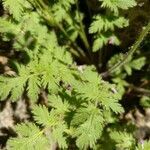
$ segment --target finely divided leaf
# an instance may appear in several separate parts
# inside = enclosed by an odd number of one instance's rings
[[[28,88],[27,86],[28,93],[28,97],[29,97],[31,101],[35,102],[38,98],[38,96],[40,92],[40,79],[37,75],[36,77],[34,74],[32,75],[31,76],[28,80]]]
[[[14,19],[19,20],[20,20],[21,16],[22,16],[24,7],[23,8],[24,4],[24,0],[14,0],[16,1],[12,0],[3,0],[3,4],[6,10],[7,9],[8,9],[11,15],[12,14],[14,18]]]
[[[64,123],[60,124],[54,128],[53,127],[52,137],[54,138],[54,142],[55,140],[58,144],[60,148],[64,149],[68,147],[67,145],[66,138],[64,135],[64,131],[68,128],[63,124]]]
[[[35,124],[29,123],[25,123],[27,124],[21,124],[16,126],[16,130],[19,136],[16,138],[11,138],[8,142],[7,147],[8,145],[8,149],[13,150],[39,150],[48,148],[48,144],[49,144],[47,139],[46,138],[43,134],[43,131],[38,128]]]
[[[35,121],[39,124],[43,125],[44,126],[52,126],[56,124],[56,119],[54,115],[53,117],[53,113],[48,111],[48,109],[44,106],[38,105],[40,106],[34,106],[32,112],[34,116]]]

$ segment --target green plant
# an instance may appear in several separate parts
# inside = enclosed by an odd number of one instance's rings
[[[3,5],[6,12],[0,19],[0,31],[4,41],[9,41],[14,53],[20,52],[24,56],[17,59],[11,59],[10,66],[14,72],[13,76],[8,74],[0,76],[0,99],[5,101],[8,97],[12,102],[16,102],[21,97],[26,95],[32,115],[32,117],[29,122],[18,124],[15,129],[18,136],[14,138],[8,139],[7,148],[17,150],[65,149],[101,149],[105,149],[105,140],[108,139],[112,146],[107,149],[135,149],[136,142],[131,131],[127,131],[119,128],[119,119],[118,115],[125,111],[119,102],[121,99],[122,95],[116,85],[105,81],[97,71],[95,65],[88,65],[93,63],[93,52],[100,51],[101,53],[103,47],[110,44],[120,44],[119,40],[115,34],[115,29],[127,27],[130,22],[120,14],[120,9],[125,10],[136,5],[135,0],[97,0],[96,2],[99,6],[100,12],[94,14],[93,19],[89,26],[89,34],[86,31],[87,27],[83,23],[84,14],[80,12],[79,3],[81,2],[77,0],[53,0],[49,1],[45,0],[3,0]],[[139,70],[145,63],[145,58],[143,57],[134,60],[130,59],[126,66],[126,59],[129,58],[138,47],[150,29],[149,24],[146,29],[142,33],[133,47],[123,59],[121,64],[116,62],[115,65],[110,60],[110,68],[114,66],[118,69],[122,69],[119,74],[123,72],[122,65],[129,76],[133,68]],[[78,59],[86,65],[85,66],[78,66],[74,61]],[[84,46],[80,47],[76,38],[80,38]],[[91,36],[93,42],[89,42],[87,34]],[[143,62],[136,66],[133,63]],[[42,97],[42,106],[39,98]],[[43,92],[46,96],[42,96]]]

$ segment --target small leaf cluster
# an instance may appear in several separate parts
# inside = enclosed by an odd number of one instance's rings
[[[136,55],[138,56],[134,58],[133,56],[128,57],[128,58],[123,66],[120,67],[116,69],[114,73],[112,73],[112,78],[113,76],[112,80],[114,84],[115,83],[117,86],[119,90],[118,92],[122,95],[125,93],[125,88],[129,86],[129,83],[125,80],[127,77],[132,75],[133,71],[138,71],[142,69],[142,67],[144,67],[146,63],[146,57],[144,56],[140,56]],[[118,63],[118,64],[122,62],[124,58],[125,57],[129,54],[128,53],[124,54],[120,53],[121,54],[117,54],[113,56],[112,57],[109,61],[108,64],[108,68],[110,68],[114,66],[114,65]]]
[[[93,17],[93,21],[90,26],[89,31],[90,34],[94,34],[93,51],[95,52],[102,48],[105,45],[110,44],[115,45],[119,45],[120,43],[119,39],[117,37],[114,33],[114,31],[116,28],[120,28],[120,29],[128,26],[129,25],[129,21],[125,18],[123,17],[119,14],[119,10],[122,9],[124,10],[134,6],[136,6],[136,2],[133,0],[129,0],[125,1],[119,0],[114,1],[112,0],[99,0],[100,4],[102,8],[106,9],[106,12],[103,14],[98,14]]]

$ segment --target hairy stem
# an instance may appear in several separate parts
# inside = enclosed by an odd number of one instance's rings
[[[111,68],[107,71],[101,74],[103,77],[106,77],[115,71],[117,71],[115,70],[121,67],[127,62],[129,57],[133,55],[133,54],[137,49],[140,45],[143,40],[146,36],[150,30],[150,21],[147,26],[145,28],[141,33],[134,45],[133,45],[127,54],[126,54],[121,62],[119,62],[116,64]]]

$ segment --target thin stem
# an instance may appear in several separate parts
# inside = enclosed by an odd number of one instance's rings
[[[86,61],[87,62],[89,63],[89,61],[85,54],[85,52],[73,41],[72,40],[61,24],[58,23],[49,11],[48,7],[47,7],[43,1],[44,0],[38,0],[38,7],[39,5],[43,7],[39,7],[41,11],[42,13],[43,11],[43,16],[46,20],[48,24],[51,24],[51,20],[53,19],[54,24],[59,28],[70,42],[73,47],[77,49],[76,50],[72,49],[71,50],[70,52],[74,55],[78,57],[82,56]]]
[[[83,50],[73,41],[72,42],[72,38],[71,40],[69,36],[67,33],[61,25],[61,24],[56,23],[56,24],[58,27],[69,40],[71,43],[79,52],[83,57],[87,57],[86,56]]]
[[[87,49],[91,48],[90,47],[86,34],[84,30],[84,26],[83,25],[81,16],[79,12],[79,9],[78,0],[75,0],[77,9],[77,13],[79,20],[80,27],[81,29],[81,33],[79,33]]]
[[[103,77],[107,77],[107,76],[115,71],[120,67],[121,67],[127,62],[129,57],[133,55],[133,54],[137,49],[140,45],[143,40],[146,36],[150,30],[150,21],[147,26],[145,28],[141,33],[134,45],[133,45],[127,54],[126,54],[121,62],[119,62],[107,71],[101,74]]]
[[[130,85],[130,86],[133,90],[144,94],[145,95],[150,96],[150,90],[139,87],[133,86],[135,85]]]
[[[90,49],[90,45],[87,38],[84,28],[84,26],[82,22],[82,19],[80,14],[78,0],[75,0],[76,4],[78,19],[79,17],[79,22],[81,30],[81,32],[79,32],[79,34],[84,43],[85,46],[88,51],[91,61],[92,60],[93,62],[92,58],[93,60]]]

